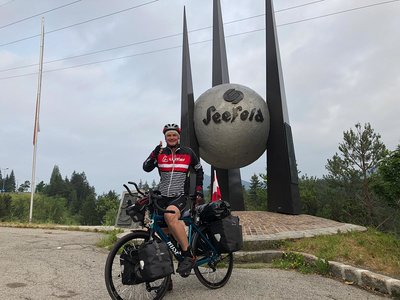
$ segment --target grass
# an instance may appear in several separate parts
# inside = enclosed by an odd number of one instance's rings
[[[329,275],[329,265],[327,261],[322,259],[318,259],[315,263],[311,264],[305,260],[305,259],[301,254],[289,252],[284,254],[282,259],[277,259],[272,262],[272,267],[283,269],[295,269],[304,274],[316,273],[323,275]]]
[[[334,235],[320,236],[296,240],[286,241],[282,244],[280,249],[286,251],[294,251],[312,254],[323,260],[330,260],[340,262],[369,270],[396,278],[400,279],[400,240],[393,235],[380,232],[373,229],[369,229],[364,232],[341,233]],[[296,266],[296,264],[302,265],[299,257],[286,257],[286,264]],[[323,268],[323,262],[322,265],[318,268]]]
[[[122,232],[121,230],[117,229],[106,233],[103,238],[100,239],[96,244],[97,247],[104,248],[111,250],[111,249],[117,240],[117,234]]]
[[[117,233],[123,232],[123,230],[119,229],[110,230],[106,229],[102,229],[86,227],[87,228],[77,225],[68,225],[56,224],[48,223],[44,224],[34,223],[12,222],[0,222],[0,227],[24,228],[43,229],[63,230],[70,231],[96,232],[107,234],[114,231],[117,231]]]

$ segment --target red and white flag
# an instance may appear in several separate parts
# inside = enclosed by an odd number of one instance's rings
[[[212,193],[211,202],[214,202],[222,199],[220,188],[218,183],[216,171],[214,169],[214,179]]]

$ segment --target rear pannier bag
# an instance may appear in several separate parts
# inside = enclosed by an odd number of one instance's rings
[[[218,250],[222,253],[228,253],[238,251],[242,248],[243,244],[242,226],[239,223],[239,217],[230,215],[224,219],[212,222],[208,226],[209,230],[214,241],[214,243]]]
[[[200,220],[205,223],[207,223],[215,221],[220,220],[230,215],[230,205],[229,203],[225,201],[220,200],[218,201],[212,202],[202,205],[198,206],[197,210],[199,214]]]
[[[142,277],[144,281],[149,282],[168,276],[174,272],[173,264],[171,255],[168,248],[167,244],[163,241],[151,240],[144,244],[139,250],[139,256],[140,272]]]

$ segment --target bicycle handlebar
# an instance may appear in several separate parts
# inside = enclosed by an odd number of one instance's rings
[[[151,203],[153,203],[160,212],[167,213],[171,213],[175,214],[175,211],[171,210],[167,210],[159,206],[157,201],[163,198],[161,197],[163,196],[155,194],[150,188],[149,193],[150,204]],[[128,184],[130,184],[134,185],[138,193],[142,195],[142,196],[146,196],[139,188],[135,182],[128,181]],[[123,185],[128,192],[133,198],[134,196],[134,195],[126,184],[123,184]]]
[[[142,195],[142,196],[146,196],[145,195],[139,188],[135,182],[128,181],[128,184],[130,184],[134,185],[138,193]]]

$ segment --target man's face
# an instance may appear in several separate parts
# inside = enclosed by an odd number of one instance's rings
[[[173,147],[177,145],[179,141],[179,135],[174,131],[167,131],[166,135],[165,133],[165,138],[167,145]]]

